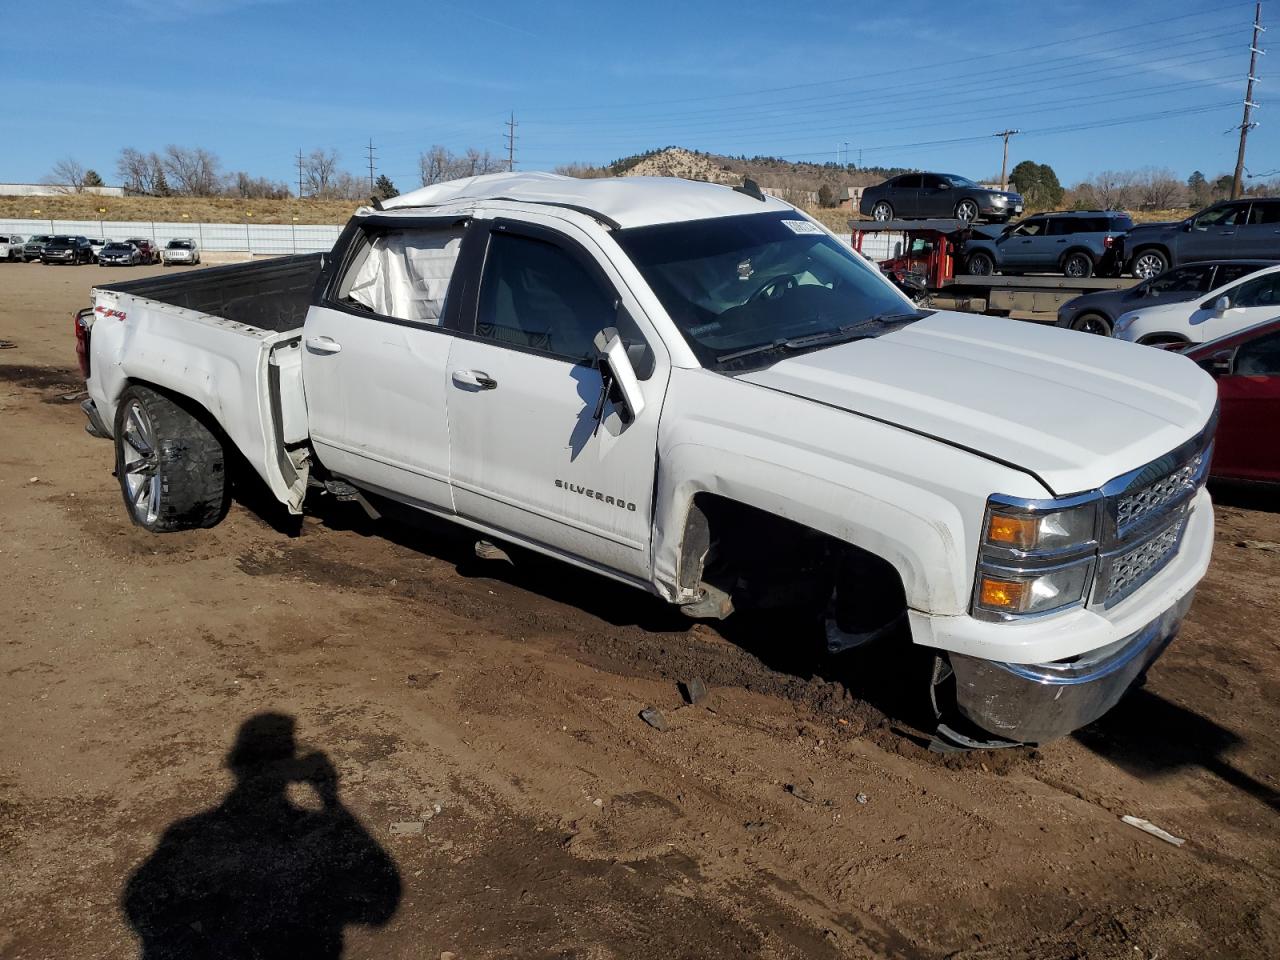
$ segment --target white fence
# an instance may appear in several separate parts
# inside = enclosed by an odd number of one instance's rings
[[[67,234],[123,240],[132,237],[142,237],[162,245],[175,238],[190,238],[196,240],[202,250],[273,255],[329,251],[344,227],[338,225],[197,223],[188,221],[176,222],[76,221],[25,219],[0,219],[0,234],[12,233],[27,237],[36,234]],[[864,235],[862,253],[872,260],[882,260],[894,255],[894,244],[902,241],[903,235],[894,233],[877,233]],[[850,234],[839,234],[844,243],[850,243]]]
[[[253,254],[281,255],[297,253],[328,252],[343,228],[339,225],[224,223],[173,222],[83,221],[28,219],[0,219],[0,233],[12,233],[27,237],[38,234],[67,234],[121,240],[133,237],[148,239],[161,246],[174,238],[193,238],[203,250],[245,252]]]

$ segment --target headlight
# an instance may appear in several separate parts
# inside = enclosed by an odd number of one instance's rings
[[[997,496],[990,498],[984,521],[972,605],[975,616],[999,620],[1054,611],[1084,602],[1092,581],[1096,560],[1100,498],[1096,493],[1054,500],[1018,500]]]
[[[1008,203],[1009,199],[1005,196],[991,196],[991,203],[998,205],[1003,205]]]

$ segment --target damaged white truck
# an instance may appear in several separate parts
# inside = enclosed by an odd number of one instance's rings
[[[1173,639],[1209,562],[1214,514],[1204,486],[1216,413],[1215,382],[1187,359],[1161,351],[978,315],[919,311],[871,265],[807,215],[756,190],[661,178],[578,180],[543,174],[499,174],[440,184],[358,211],[331,252],[100,286],[76,322],[91,433],[115,439],[117,477],[132,520],[155,532],[215,525],[228,509],[227,463],[237,450],[290,512],[301,513],[309,488],[337,491],[371,506],[393,502],[467,525],[481,537],[542,552],[651,592],[701,618],[774,602],[807,610],[834,645],[901,642],[930,649],[939,744],[961,748],[1052,741],[1106,712]]]

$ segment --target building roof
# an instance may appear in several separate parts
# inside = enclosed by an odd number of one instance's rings
[[[471,200],[506,200],[564,207],[598,215],[606,222],[627,227],[764,212],[783,212],[793,208],[770,196],[762,201],[724,185],[666,177],[576,178],[541,172],[521,172],[484,175],[439,183],[382,201],[382,210],[435,207]]]

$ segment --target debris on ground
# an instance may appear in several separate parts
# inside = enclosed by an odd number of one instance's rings
[[[425,821],[411,821],[391,822],[389,831],[392,836],[412,836],[423,835],[425,828]]]
[[[688,705],[696,705],[706,700],[708,696],[708,692],[704,683],[701,678],[695,677],[685,681],[681,681],[678,685],[681,696]]]
[[[1171,844],[1180,847],[1186,842],[1184,838],[1177,837],[1144,819],[1128,815],[1121,817],[1122,821]]]
[[[813,803],[814,799],[811,793],[803,787],[797,784],[792,783],[788,783],[783,787],[786,791],[800,800],[807,803]]]
[[[639,717],[647,724],[660,732],[666,732],[668,728],[666,721],[660,711],[651,706],[647,706],[639,712]]]
[[[860,804],[866,804],[869,799],[865,793],[860,792],[855,795],[856,802]]]
[[[0,349],[14,349],[17,347],[17,343],[13,341],[4,339],[0,339]]]
[[[1236,541],[1235,545],[1240,548],[1260,550],[1266,552],[1271,552],[1280,553],[1280,543],[1272,541],[1249,539]]]
[[[500,547],[486,540],[480,540],[475,543],[474,549],[475,555],[478,559],[502,561],[510,564],[514,564],[508,553]]]
[[[748,821],[744,824],[744,828],[749,832],[764,832],[771,829],[771,824],[766,821]]]

